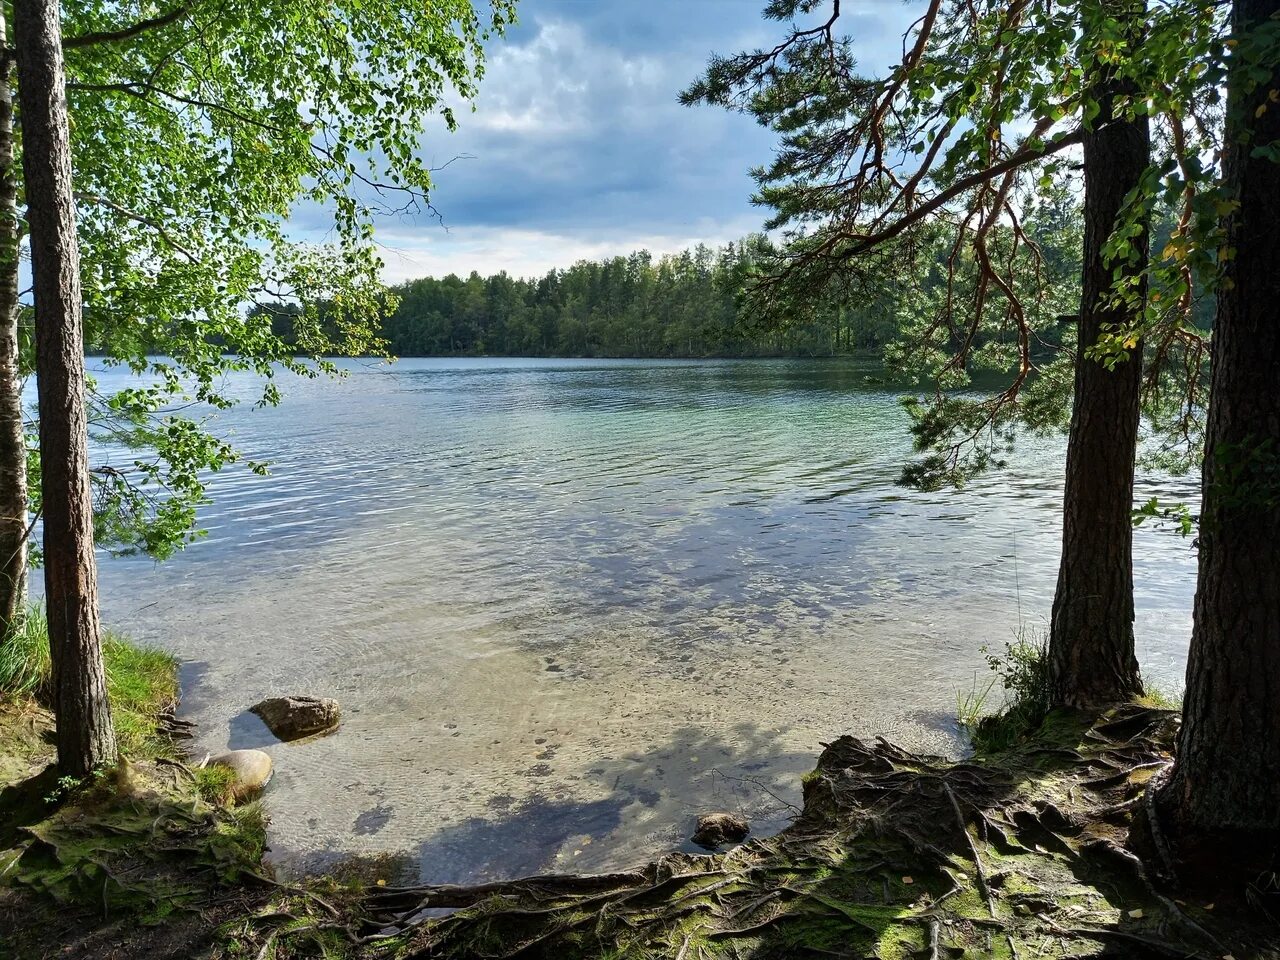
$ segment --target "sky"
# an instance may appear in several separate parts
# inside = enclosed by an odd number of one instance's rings
[[[435,167],[459,157],[438,173],[432,200],[444,223],[426,215],[380,220],[378,228],[387,283],[451,272],[532,276],[585,259],[594,259],[646,248],[659,255],[701,242],[720,244],[761,228],[765,212],[751,204],[751,168],[769,161],[776,137],[749,118],[714,107],[681,107],[677,95],[700,72],[712,52],[727,54],[778,42],[787,27],[761,19],[762,0],[520,0],[520,23],[491,45],[475,112],[460,112],[457,133],[439,132],[424,138],[422,155]],[[865,68],[881,70],[898,59],[911,7],[895,0],[854,0],[841,19]]]

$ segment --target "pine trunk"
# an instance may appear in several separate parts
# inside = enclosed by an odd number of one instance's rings
[[[1229,78],[1226,187],[1240,202],[1227,224],[1227,244],[1236,254],[1225,262],[1213,335],[1211,387],[1199,546],[1199,576],[1179,747],[1174,772],[1160,796],[1182,858],[1249,879],[1248,872],[1274,868],[1280,855],[1280,273],[1275,262],[1280,246],[1280,163],[1250,154],[1252,146],[1280,141],[1280,105],[1269,100],[1277,67],[1272,61],[1273,79],[1242,91],[1238,74]],[[1235,0],[1233,35],[1240,36],[1280,13],[1280,0]]]
[[[18,622],[24,611],[27,587],[27,471],[21,396],[22,380],[19,359],[18,249],[19,235],[14,164],[14,120],[11,61],[6,57],[0,64],[0,644]],[[7,27],[0,9],[0,45],[7,45]]]
[[[34,289],[46,593],[53,674],[59,767],[64,775],[82,776],[117,759],[101,651],[86,422],[82,308],[58,0],[15,0],[14,20],[23,140],[23,158]]]
[[[1052,701],[1056,706],[1093,707],[1128,699],[1141,692],[1133,635],[1132,533],[1133,479],[1139,422],[1142,344],[1111,371],[1087,354],[1108,327],[1132,323],[1132,311],[1109,304],[1114,271],[1102,249],[1114,230],[1127,193],[1137,185],[1149,162],[1150,142],[1147,118],[1108,121],[1116,85],[1104,77],[1097,96],[1102,108],[1083,144],[1085,192],[1083,282],[1063,506],[1063,546],[1051,624],[1049,663]],[[1146,260],[1146,236],[1137,239]],[[1134,18],[1132,6],[1116,14]]]

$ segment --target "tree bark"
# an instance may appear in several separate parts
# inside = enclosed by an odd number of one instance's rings
[[[1140,411],[1141,342],[1112,371],[1087,355],[1105,330],[1115,325],[1128,327],[1137,319],[1129,309],[1108,304],[1113,286],[1113,267],[1103,255],[1103,247],[1114,230],[1127,193],[1136,186],[1149,163],[1150,141],[1147,118],[1112,120],[1112,99],[1120,90],[1113,78],[1101,77],[1096,88],[1101,109],[1083,143],[1085,191],[1085,227],[1081,305],[1063,508],[1063,546],[1052,614],[1049,650],[1051,697],[1054,706],[1094,707],[1129,699],[1141,691],[1133,634],[1132,533],[1133,482]],[[1113,13],[1141,24],[1144,6],[1121,2]],[[1138,237],[1142,255],[1134,270],[1145,268],[1147,238]]]
[[[86,423],[82,307],[58,0],[15,0],[14,20],[23,140],[23,163],[34,289],[46,593],[52,662],[59,766],[64,775],[82,776],[117,759],[101,650]]]
[[[1160,795],[1159,808],[1168,815],[1179,856],[1202,868],[1189,876],[1206,877],[1221,873],[1247,880],[1280,862],[1280,274],[1275,259],[1280,247],[1280,163],[1251,155],[1252,148],[1280,140],[1280,105],[1268,99],[1280,70],[1275,54],[1261,64],[1272,71],[1272,79],[1247,90],[1240,72],[1229,76],[1225,171],[1226,191],[1240,202],[1226,222],[1226,244],[1236,255],[1225,260],[1217,296],[1199,545],[1199,576],[1180,738],[1173,774]],[[1235,0],[1232,35],[1239,37],[1280,13],[1280,0]]]
[[[9,58],[0,59],[0,644],[23,616],[27,592],[27,470],[21,395],[22,387],[19,352],[18,253],[20,230],[17,210],[14,153],[13,64]],[[8,31],[3,12],[0,8],[0,47],[8,46]]]

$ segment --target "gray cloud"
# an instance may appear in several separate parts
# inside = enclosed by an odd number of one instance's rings
[[[718,243],[759,227],[764,215],[752,206],[750,168],[769,161],[775,137],[748,118],[710,107],[681,108],[676,97],[699,73],[711,52],[727,53],[775,42],[786,28],[760,19],[761,0],[523,0],[520,25],[490,47],[486,74],[474,112],[460,111],[458,133],[437,132],[424,138],[423,156],[436,167],[455,156],[468,155],[438,172],[433,200],[449,230],[426,215],[383,224],[378,237],[388,248],[388,280],[450,270],[537,272],[586,256],[601,256],[647,246],[661,252],[701,240]],[[900,56],[900,36],[913,11],[895,0],[868,0],[843,17],[868,68],[882,69]],[[316,225],[303,214],[298,225]]]

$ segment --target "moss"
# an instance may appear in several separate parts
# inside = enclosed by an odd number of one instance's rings
[[[485,905],[414,927],[396,946],[410,957],[495,955],[545,958],[673,956],[767,960],[825,954],[897,960],[927,956],[1015,958],[1043,953],[1048,939],[1056,941],[1055,955],[1092,956],[1115,944],[1160,954],[1201,952],[1205,933],[1188,923],[1180,909],[1148,885],[1121,847],[1133,798],[1141,795],[1145,779],[1168,753],[1175,726],[1167,712],[1127,706],[1093,717],[1051,712],[1036,731],[1008,749],[956,764],[908,754],[890,745],[840,738],[823,753],[800,819],[780,836],[751,842],[723,856],[695,858],[672,855],[612,891],[570,894],[550,880],[512,884],[501,892],[488,888]],[[1227,944],[1237,931],[1220,916],[1205,921],[1195,920]],[[370,925],[396,922],[373,899]]]
[[[0,787],[26,779],[45,765],[53,750],[51,739],[53,727],[52,715],[33,701],[20,699],[0,699]]]
[[[259,871],[265,846],[265,813],[258,803],[232,808],[227,805],[228,771],[187,769],[166,729],[178,694],[177,661],[167,653],[135,645],[113,634],[105,638],[103,648],[108,688],[122,758],[116,766],[79,782],[56,777],[52,716],[36,699],[48,689],[47,637],[41,617],[29,617],[21,650],[10,649],[5,663],[9,694],[0,709],[0,767],[5,792],[0,800],[0,909],[11,913],[0,919],[0,927],[9,926],[24,955],[39,956],[60,939],[73,939],[89,929],[114,928],[130,940],[130,955],[146,955],[147,932],[195,909],[242,904],[250,897],[244,880]]]

